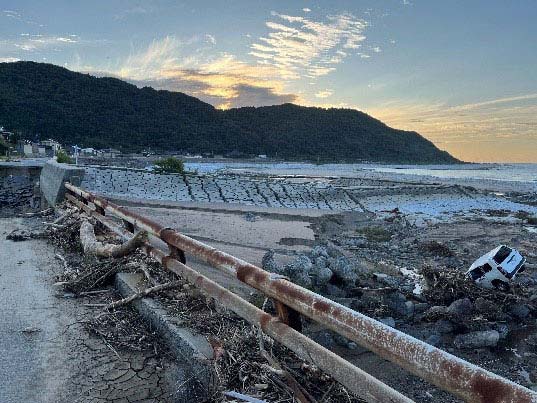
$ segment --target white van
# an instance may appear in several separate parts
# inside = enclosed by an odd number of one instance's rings
[[[517,250],[504,245],[501,245],[482,256],[473,263],[466,274],[478,284],[486,288],[496,288],[501,290],[505,290],[509,289],[509,281],[515,278],[516,275],[524,270],[526,260]]]

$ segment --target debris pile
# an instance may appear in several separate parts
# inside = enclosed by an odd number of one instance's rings
[[[313,248],[310,253],[300,255],[291,263],[279,267],[275,260],[274,252],[270,251],[263,257],[263,269],[289,277],[291,281],[322,294],[350,308],[375,318],[390,326],[399,328],[434,345],[462,349],[493,347],[508,337],[509,332],[525,325],[537,325],[537,284],[530,282],[524,284],[515,282],[509,290],[486,289],[479,286],[460,270],[447,267],[425,266],[417,272],[403,267],[399,268],[400,276],[377,272],[370,273],[359,263],[347,257],[336,247],[321,245]],[[344,338],[329,332],[322,332],[316,336],[319,343],[331,348],[334,344],[354,349],[355,344]],[[420,246],[431,253],[442,256],[453,256],[453,252],[444,245],[437,242],[428,242]]]
[[[292,352],[270,338],[213,300],[206,297],[193,286],[166,271],[151,259],[137,252],[119,258],[84,255],[80,237],[80,225],[87,217],[77,212],[69,212],[62,221],[61,228],[53,228],[48,231],[49,240],[61,249],[65,256],[57,255],[64,265],[64,273],[57,278],[57,284],[77,298],[91,301],[85,305],[103,309],[95,317],[83,324],[91,334],[101,338],[119,357],[122,350],[154,351],[156,357],[167,354],[155,333],[148,329],[130,305],[122,305],[116,309],[107,309],[114,301],[121,299],[111,286],[111,280],[116,272],[143,271],[149,285],[173,280],[180,284],[173,289],[153,295],[187,326],[206,337],[215,350],[214,371],[216,375],[213,396],[209,399],[216,402],[235,401],[231,398],[238,394],[265,400],[287,402],[297,401],[297,396],[305,396],[307,401],[340,402],[360,402],[342,386],[317,368],[302,361]],[[114,238],[101,227],[95,225],[95,238],[110,244]],[[343,260],[338,264],[344,268]]]
[[[215,393],[211,401],[228,401],[225,396],[227,391],[235,392],[266,401],[294,402],[300,393],[307,397],[304,401],[341,402],[359,402],[360,400],[348,393],[345,388],[314,366],[305,363],[289,350],[262,333],[256,328],[227,310],[216,301],[206,298],[186,282],[173,299],[161,295],[157,298],[176,316],[186,325],[194,331],[207,337],[215,352],[214,370],[216,377]]]

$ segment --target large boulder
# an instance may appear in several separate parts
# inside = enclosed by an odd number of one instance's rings
[[[314,267],[311,272],[312,276],[314,279],[315,284],[320,287],[327,285],[333,276],[333,273],[331,269],[327,267],[322,267],[314,266]]]
[[[353,266],[346,257],[342,256],[334,259],[329,259],[330,268],[337,277],[346,285],[354,285],[358,277],[357,273],[355,271]]]
[[[473,312],[474,308],[473,304],[469,298],[464,298],[453,301],[448,307],[447,310],[448,314],[456,316],[470,316]]]
[[[276,262],[274,256],[274,250],[268,250],[270,251],[266,252],[262,259],[262,268],[267,271],[269,272],[276,273],[280,273],[281,269],[277,263]]]
[[[454,343],[457,348],[473,348],[494,347],[496,346],[500,338],[499,332],[495,330],[488,330],[484,331],[477,331],[459,335],[454,338]]]

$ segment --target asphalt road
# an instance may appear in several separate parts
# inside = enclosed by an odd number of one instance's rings
[[[68,378],[68,357],[61,335],[63,322],[57,301],[47,283],[47,278],[44,267],[54,262],[53,255],[39,242],[13,242],[5,239],[5,235],[22,223],[20,219],[2,219],[0,226],[3,230],[0,239],[0,321],[0,360],[4,362],[0,367],[0,402],[56,401],[62,391],[62,379]]]
[[[172,361],[134,351],[120,351],[118,356],[100,339],[89,335],[79,322],[95,313],[76,300],[60,298],[56,295],[60,292],[53,287],[53,273],[60,270],[52,248],[41,240],[14,242],[5,239],[7,234],[16,228],[27,227],[28,223],[19,218],[0,218],[0,403],[111,402],[160,402],[183,401],[174,390],[174,386],[184,382],[185,375]]]

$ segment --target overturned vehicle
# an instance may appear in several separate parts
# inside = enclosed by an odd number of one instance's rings
[[[523,272],[525,268],[525,264],[526,260],[517,250],[504,245],[500,245],[478,259],[472,264],[467,272],[468,276],[479,285],[486,288],[495,288],[501,290],[508,290],[510,281],[514,279],[517,274]]]

